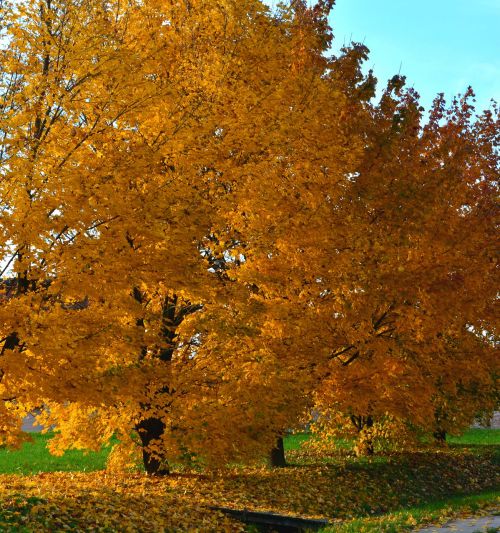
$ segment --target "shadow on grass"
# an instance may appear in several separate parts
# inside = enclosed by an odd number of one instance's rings
[[[477,456],[484,456],[489,457],[493,465],[500,466],[500,446],[487,443],[473,444],[449,443],[449,449],[456,452],[461,453],[470,453]]]
[[[432,524],[442,524],[453,518],[461,517],[480,512],[483,514],[495,514],[494,508],[498,506],[500,495],[499,491],[488,491],[477,494],[462,496],[454,496],[417,506],[400,509],[380,516],[354,519],[323,529],[320,533],[401,533],[407,531],[414,531],[417,526],[428,526]]]
[[[339,503],[335,516],[362,516],[368,513],[376,514],[433,501],[437,499],[454,495],[472,494],[497,487],[500,479],[500,446],[481,447],[480,452],[468,446],[455,446],[436,451],[421,451],[409,453],[394,453],[384,456],[375,456],[371,458],[341,458],[327,463],[320,461],[303,462],[294,466],[296,470],[303,472],[303,477],[307,477],[317,471],[328,472],[328,477],[341,483],[351,496],[351,506],[340,490],[330,495]]]

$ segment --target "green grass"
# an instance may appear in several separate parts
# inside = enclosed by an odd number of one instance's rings
[[[396,533],[414,530],[416,526],[420,526],[437,523],[442,524],[451,519],[461,515],[467,515],[478,513],[482,508],[492,513],[494,508],[500,503],[500,491],[488,491],[477,494],[462,496],[452,496],[448,498],[400,510],[375,517],[363,518],[353,520],[337,525],[330,526],[321,530],[321,533]]]
[[[295,434],[286,435],[284,439],[284,444],[285,452],[290,451],[299,450],[302,444],[310,439],[311,435],[308,433],[293,433]]]
[[[500,445],[500,429],[470,429],[461,436],[447,436],[447,442],[451,444],[468,445]]]
[[[322,530],[323,533],[396,533],[414,530],[416,527],[434,523],[443,524],[448,520],[463,515],[468,515],[476,513],[483,509],[489,509],[489,512],[493,513],[492,509],[498,509],[500,502],[500,490],[489,490],[488,491],[475,494],[450,496],[444,499],[432,499],[421,504],[406,507],[404,503],[401,509],[372,517],[356,518]],[[480,455],[484,453],[499,455],[500,429],[470,429],[461,436],[447,436],[447,442],[452,450],[467,450],[475,455]],[[358,459],[359,467],[363,466]],[[385,459],[381,455],[379,459]]]
[[[45,446],[52,435],[48,434],[45,435],[35,433],[31,434],[33,442],[24,444],[19,450],[8,450],[0,447],[0,473],[34,474],[40,472],[69,471],[93,471],[105,468],[109,448],[104,448],[99,452],[90,452],[86,454],[82,451],[70,450],[60,457],[51,455]],[[471,429],[459,437],[449,437],[448,442],[453,446],[495,446],[500,445],[500,430],[482,429]],[[301,445],[312,437],[307,433],[298,433],[285,436],[284,441],[286,452],[299,450]],[[340,442],[341,447],[349,447],[349,442],[345,440]]]
[[[302,433],[298,433],[290,434],[285,436],[284,441],[285,452],[290,451],[295,451],[300,450],[302,444],[306,442],[313,437],[308,433],[304,432]],[[352,441],[348,439],[335,439],[336,447],[343,448],[352,448]]]
[[[452,446],[465,447],[470,446],[474,447],[479,446],[500,446],[500,429],[481,429],[475,428],[467,430],[464,434],[457,436],[447,436],[447,443]],[[303,432],[287,435],[284,440],[285,452],[300,450],[302,444],[306,442],[312,437],[310,433]],[[337,447],[347,449],[352,448],[354,441],[347,439],[336,439],[336,443]]]
[[[33,441],[24,443],[20,449],[16,450],[0,449],[0,474],[35,474],[41,472],[70,471],[92,471],[104,469],[109,451],[109,448],[104,448],[99,452],[90,452],[86,453],[78,450],[69,450],[64,455],[59,457],[50,454],[46,447],[48,441],[52,436],[48,434],[33,433],[31,434]]]

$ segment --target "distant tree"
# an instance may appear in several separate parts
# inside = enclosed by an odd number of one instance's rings
[[[260,217],[241,223],[241,240],[251,243],[254,230],[260,238],[244,268],[238,270],[238,277],[259,288],[256,297],[269,306],[266,343],[285,366],[295,360],[296,379],[287,375],[288,391],[295,405],[322,407],[362,420],[378,420],[388,416],[422,430],[434,431],[436,406],[440,395],[453,395],[455,390],[485,390],[480,396],[463,394],[460,401],[470,402],[469,421],[479,407],[477,399],[491,398],[499,368],[494,346],[480,331],[496,336],[497,275],[498,261],[495,250],[498,209],[494,202],[498,191],[498,107],[475,118],[471,90],[447,107],[442,96],[436,99],[426,123],[415,91],[404,88],[404,78],[395,75],[378,103],[371,104],[375,82],[371,76],[363,77],[359,67],[367,52],[362,46],[356,46],[331,63],[326,77],[347,100],[351,113],[340,129],[333,110],[344,116],[345,107],[323,105],[325,138],[319,134],[298,145],[283,162],[288,185],[282,190],[277,179],[258,206]],[[303,379],[302,394],[294,391],[296,381]]]
[[[498,371],[495,312],[498,259],[495,250],[495,228],[498,223],[498,210],[494,199],[498,192],[498,111],[496,107],[474,119],[470,92],[447,108],[442,97],[436,98],[428,123],[423,123],[416,93],[403,90],[403,80],[394,77],[379,105],[374,108],[372,139],[367,145],[366,158],[348,187],[345,198],[332,219],[332,242],[337,242],[325,261],[328,270],[317,275],[322,281],[333,280],[325,288],[322,306],[330,315],[329,326],[332,333],[345,335],[345,340],[332,353],[332,360],[323,382],[316,392],[317,406],[333,407],[359,420],[381,419],[388,414],[439,435],[464,429],[481,409],[492,409],[497,399],[496,378]],[[333,283],[336,271],[341,282]]]

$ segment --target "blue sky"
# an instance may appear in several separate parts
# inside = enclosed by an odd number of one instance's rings
[[[494,98],[500,102],[500,0],[337,0],[330,18],[335,37],[333,48],[337,52],[343,44],[352,40],[364,43],[371,51],[367,69],[372,67],[381,87],[398,71],[407,76],[407,82],[420,93],[422,105],[427,109],[438,92],[444,92],[448,100],[456,94],[465,92],[468,85],[472,85],[477,97],[476,108],[481,110],[489,106],[490,99]],[[276,5],[277,0],[263,0],[269,5]]]
[[[333,49],[338,50],[343,44],[352,40],[364,43],[371,51],[367,67],[373,68],[380,84],[385,85],[386,80],[401,69],[401,74],[406,75],[408,83],[420,93],[424,107],[428,108],[437,92],[444,92],[447,98],[465,91],[468,85],[472,85],[477,97],[477,110],[488,107],[491,97],[500,102],[500,0],[421,0],[417,1],[399,0],[337,0],[330,19],[335,37]]]

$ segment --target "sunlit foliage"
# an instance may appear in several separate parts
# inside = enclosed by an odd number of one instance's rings
[[[256,460],[305,415],[331,409],[352,420],[393,421],[401,426],[441,432],[464,428],[477,412],[495,407],[496,349],[498,343],[495,232],[498,225],[498,109],[474,118],[470,93],[448,106],[438,97],[426,123],[416,94],[396,75],[378,103],[374,101],[376,79],[361,68],[369,50],[355,43],[333,58],[326,55],[332,36],[326,20],[333,2],[291,2],[272,11],[258,0],[131,1],[126,4],[93,0],[27,0],[2,4],[0,232],[1,279],[0,322],[0,409],[2,442],[16,444],[23,414],[43,406],[40,422],[56,426],[54,454],[71,447],[97,449],[114,435],[120,443],[110,456],[109,469],[125,468],[142,452],[147,472],[166,475],[171,461],[208,466]]]

